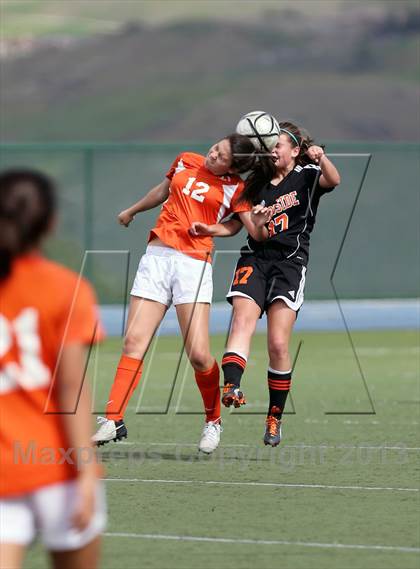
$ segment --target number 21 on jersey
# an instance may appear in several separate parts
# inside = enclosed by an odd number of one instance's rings
[[[41,359],[41,339],[39,335],[39,315],[35,308],[26,308],[11,322],[0,313],[0,360],[13,348],[14,340],[17,344],[19,355],[19,361],[10,361],[0,366],[0,393],[8,392],[20,387],[26,389],[35,389],[45,387],[51,379],[51,372]]]
[[[210,187],[207,183],[201,182],[196,182],[196,177],[190,177],[186,185],[182,191],[184,194],[188,195],[193,199],[203,204],[205,198],[205,194],[209,191]],[[196,187],[193,189],[194,182]]]

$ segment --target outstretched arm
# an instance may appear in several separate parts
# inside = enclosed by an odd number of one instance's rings
[[[251,211],[238,213],[241,221],[232,219],[224,223],[218,223],[211,225],[199,222],[193,222],[189,231],[191,235],[195,236],[206,235],[214,237],[229,237],[238,233],[244,224],[251,237],[257,241],[262,241],[268,238],[268,231],[265,225],[269,220],[270,214],[269,209],[261,205],[256,205]]]
[[[121,225],[128,226],[134,218],[137,213],[149,210],[163,203],[169,196],[170,179],[165,178],[162,182],[153,188],[142,198],[137,202],[125,210],[124,210],[118,214],[118,220]]]

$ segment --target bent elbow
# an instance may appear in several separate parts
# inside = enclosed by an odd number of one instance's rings
[[[333,176],[325,180],[328,186],[329,187],[337,187],[341,182],[341,178],[338,174],[337,176]]]

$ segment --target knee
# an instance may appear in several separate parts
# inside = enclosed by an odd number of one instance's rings
[[[234,312],[231,328],[231,333],[239,333],[237,332],[245,333],[243,332],[252,334],[255,328],[256,323],[256,319],[252,316],[245,313]]]
[[[125,335],[123,346],[123,353],[128,356],[133,357],[140,359],[144,357],[147,348],[144,344],[144,339],[141,335],[130,332]]]
[[[269,346],[269,354],[271,359],[284,359],[289,357],[289,348],[288,343],[286,339],[280,337],[274,340],[270,341]]]
[[[194,370],[201,371],[205,371],[211,368],[214,360],[211,355],[207,351],[203,350],[193,350],[189,355],[189,360]]]

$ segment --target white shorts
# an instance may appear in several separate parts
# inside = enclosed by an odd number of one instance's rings
[[[71,480],[46,486],[27,494],[14,498],[0,498],[0,541],[4,543],[14,543],[24,546],[28,546],[38,534],[46,548],[50,550],[63,551],[80,549],[89,543],[104,531],[106,523],[106,508],[105,493],[103,483],[99,479],[97,485],[95,511],[89,525],[84,530],[80,531],[71,526],[76,494],[75,481]]]
[[[213,290],[212,267],[210,263],[193,258],[169,247],[153,246],[149,245],[140,262],[131,292],[131,295],[157,301],[169,307],[173,303],[174,305],[199,302],[204,303],[211,303]]]

